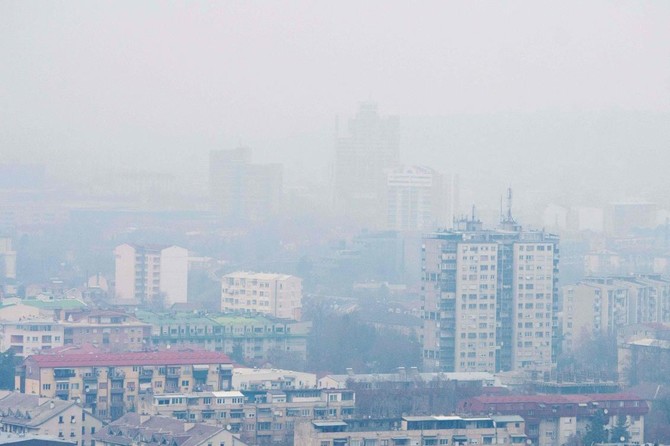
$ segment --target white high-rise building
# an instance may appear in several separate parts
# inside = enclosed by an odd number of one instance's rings
[[[160,246],[123,244],[115,247],[115,298],[122,300],[138,301],[144,303],[161,300],[166,307],[176,303],[187,303],[188,263],[188,250],[177,246]]]
[[[443,175],[433,169],[422,166],[403,166],[392,169],[387,172],[387,196],[386,200],[387,210],[387,228],[400,231],[423,231],[447,227],[451,222],[455,200],[455,179],[446,184]]]
[[[558,341],[556,334],[558,294],[556,289],[558,260],[558,237],[541,231],[524,231],[509,215],[496,230],[484,230],[478,220],[460,220],[453,230],[436,232],[424,235],[422,250],[422,285],[424,366],[429,369],[451,372],[491,372],[521,370],[545,372],[551,370]]]

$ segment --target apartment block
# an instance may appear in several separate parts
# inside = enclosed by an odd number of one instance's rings
[[[151,325],[150,343],[155,347],[193,347],[210,351],[218,351],[230,355],[239,354],[241,360],[247,362],[270,361],[271,355],[276,353],[302,361],[306,361],[307,347],[307,339],[312,322],[299,322],[291,320],[271,318],[266,316],[252,315],[213,314],[209,315],[190,312],[168,313],[152,313],[138,310],[135,315],[143,322]]]
[[[130,314],[118,311],[102,310],[89,310],[73,314],[65,321],[61,322],[64,336],[63,341],[64,345],[83,345],[88,343],[108,351],[137,351],[146,350],[150,344],[151,336],[151,325],[140,321]]]
[[[300,421],[316,419],[323,420],[348,418],[354,415],[355,405],[354,391],[339,390],[296,389],[291,390],[224,391],[218,392],[206,392],[186,394],[154,395],[148,407],[142,407],[147,413],[164,415],[191,422],[200,422],[227,427],[231,432],[240,433],[241,438],[249,444],[266,445],[280,442],[286,444],[292,442],[295,424]]]
[[[115,259],[115,296],[119,304],[124,302],[152,303],[160,302],[168,307],[175,303],[187,303],[188,259],[188,250],[177,246],[162,246],[123,244],[116,247],[114,251]]]
[[[459,408],[464,414],[481,415],[492,413],[521,416],[525,421],[525,433],[534,446],[560,446],[566,444],[572,436],[582,437],[585,433],[587,425],[595,412],[601,411],[609,422],[604,428],[609,429],[615,426],[620,417],[625,417],[631,437],[628,442],[632,444],[644,443],[644,416],[650,411],[647,402],[633,394],[619,393],[606,394],[560,395],[529,395],[485,396],[475,397],[461,402]]]
[[[152,446],[178,445],[191,446],[247,446],[240,438],[222,427],[213,426],[200,423],[188,423],[173,418],[133,413],[129,413],[114,421],[98,431],[94,437],[97,444],[104,446],[135,445]]]
[[[221,309],[225,312],[241,312],[265,314],[280,318],[300,320],[302,307],[302,279],[291,275],[249,272],[236,272],[223,276],[222,283]]]
[[[399,419],[318,420],[302,422],[296,426],[294,437],[294,446],[361,446],[372,445],[395,446],[424,446],[449,445],[462,446],[470,444],[499,444],[522,445],[526,442],[523,418],[516,416],[498,416],[468,417],[452,415],[448,416],[405,416]]]
[[[563,322],[564,348],[570,350],[578,345],[582,337],[596,334],[609,335],[618,334],[626,325],[652,323],[670,323],[670,279],[659,275],[637,275],[633,276],[588,277],[576,284],[562,287],[563,303]]]
[[[11,350],[17,357],[24,357],[57,347],[62,347],[64,342],[64,328],[55,321],[38,317],[25,319],[19,318],[15,320],[0,320],[0,352],[5,352]]]
[[[9,433],[28,438],[35,436],[47,436],[74,443],[78,446],[94,446],[93,435],[102,428],[103,422],[74,401],[64,401],[59,399],[41,398],[36,395],[28,395],[15,392],[11,392],[0,397],[0,430],[5,433]]]
[[[23,393],[67,400],[80,399],[83,405],[99,417],[116,419],[128,410],[135,410],[140,395],[182,392],[190,392],[200,388],[208,388],[214,390],[225,390],[231,388],[232,365],[230,359],[223,353],[192,350],[181,350],[105,353],[89,347],[76,348],[65,348],[51,352],[27,357],[17,371],[16,388]]]
[[[539,371],[545,372],[551,369],[557,349],[558,293],[556,288],[558,268],[558,237],[543,231],[525,231],[509,214],[495,230],[485,230],[476,218],[457,220],[455,228],[424,235],[422,247],[422,284],[424,369],[451,372]]]

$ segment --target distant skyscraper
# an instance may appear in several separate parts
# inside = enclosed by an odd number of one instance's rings
[[[384,207],[386,183],[386,169],[397,167],[399,156],[399,144],[398,121],[396,117],[382,117],[378,114],[376,105],[367,103],[361,105],[357,114],[349,123],[349,135],[342,137],[338,136],[336,142],[334,200],[336,207],[348,217],[361,224],[374,227],[384,225]]]
[[[431,168],[420,166],[402,166],[387,171],[387,186],[386,213],[388,229],[404,231],[421,231],[447,227],[451,225],[455,198],[454,181],[445,182],[444,176]]]
[[[143,303],[148,303],[162,299],[165,306],[170,306],[175,303],[187,303],[188,263],[188,251],[184,248],[173,246],[147,246],[131,244],[123,244],[115,247],[115,298],[121,300],[134,300]]]
[[[554,361],[556,335],[558,295],[556,286],[558,262],[558,238],[543,231],[524,231],[510,216],[504,218],[500,228],[493,230],[483,230],[480,222],[474,218],[459,221],[454,229],[425,235],[422,248],[422,282],[424,365],[427,369],[447,371],[479,371],[492,372],[507,370],[549,371]]]
[[[210,152],[210,188],[213,200],[226,222],[240,224],[263,221],[277,214],[280,208],[282,197],[282,184],[283,170],[281,164],[251,164],[251,150],[247,148],[239,148],[232,150],[222,150]]]

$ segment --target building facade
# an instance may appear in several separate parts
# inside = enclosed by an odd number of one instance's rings
[[[569,442],[572,437],[580,437],[584,435],[588,424],[595,412],[601,411],[607,421],[605,428],[609,429],[616,425],[620,416],[625,418],[630,436],[628,443],[639,444],[644,443],[644,417],[649,411],[646,401],[634,395],[621,393],[611,394],[575,395],[520,395],[498,396],[482,396],[469,399],[460,403],[460,409],[463,413],[478,414],[496,414],[521,416],[525,421],[525,433],[535,446],[562,446]]]
[[[36,395],[27,395],[16,392],[12,392],[0,398],[0,431],[7,433],[16,434],[20,436],[48,436],[71,442],[79,446],[94,446],[93,435],[102,428],[103,422],[74,401],[64,401],[59,399],[41,398]]]
[[[653,323],[670,323],[670,279],[659,275],[637,275],[633,276],[588,277],[576,284],[562,287],[563,303],[563,326],[564,348],[568,351],[578,346],[581,339],[595,335],[617,335],[626,325]]]
[[[453,416],[406,416],[399,419],[388,419],[318,420],[300,423],[296,428],[294,438],[294,446],[364,446],[368,445],[391,446],[401,446],[452,445],[461,446],[469,444],[500,444],[521,445],[525,444],[524,421],[521,417],[490,416],[471,418],[452,415]]]
[[[154,313],[139,311],[135,313],[141,321],[151,325],[150,345],[162,348],[169,346],[180,348],[189,347],[225,353],[244,363],[272,362],[273,354],[299,361],[305,361],[307,353],[307,338],[310,332],[311,322],[299,322],[291,320],[270,318],[266,316],[220,314],[206,315],[190,313]]]
[[[301,421],[316,419],[320,420],[350,418],[354,415],[355,398],[354,392],[345,390],[334,391],[310,389],[295,390],[235,391],[209,392],[186,394],[154,395],[148,407],[144,409],[148,413],[164,415],[191,422],[200,422],[221,426],[227,426],[231,432],[239,433],[242,439],[250,444],[265,445],[273,443],[290,444],[293,439],[295,424]]]
[[[417,231],[434,230],[440,227],[445,227],[449,220],[447,216],[453,200],[448,200],[447,189],[441,174],[430,168],[422,166],[403,166],[388,170],[386,186],[387,190],[386,202],[387,208],[387,222],[386,227],[391,230],[404,231]]]
[[[175,303],[187,303],[188,263],[188,250],[175,246],[156,246],[124,244],[115,247],[115,296],[119,302],[128,301],[137,301],[141,303],[160,302],[168,307]]]
[[[103,353],[95,349],[85,348],[63,349],[52,353],[29,356],[19,368],[16,378],[16,389],[23,393],[67,400],[80,399],[83,405],[99,417],[116,419],[127,411],[136,409],[139,395],[184,392],[207,389],[214,390],[225,390],[231,388],[232,364],[227,355],[221,353],[191,350],[183,350],[113,353]]]
[[[422,249],[422,282],[424,369],[452,372],[478,371],[489,372],[520,370],[547,372],[551,369],[556,351],[558,316],[558,293],[556,288],[558,268],[558,237],[543,231],[524,231],[509,215],[497,230],[483,230],[480,222],[474,219],[458,221],[455,229],[424,235]]]
[[[248,272],[236,272],[223,276],[221,288],[221,310],[225,312],[240,312],[264,314],[279,318],[300,320],[302,307],[302,279],[291,275]]]

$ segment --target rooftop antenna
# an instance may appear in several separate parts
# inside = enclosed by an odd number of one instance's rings
[[[472,221],[475,221],[475,206],[473,203],[472,208]]]
[[[503,197],[501,193],[500,198],[500,206],[499,219],[500,223],[502,223],[504,222],[503,205]]]
[[[506,221],[509,222],[514,222],[514,220],[512,214],[512,191],[511,187],[508,187],[507,192],[507,210]]]

